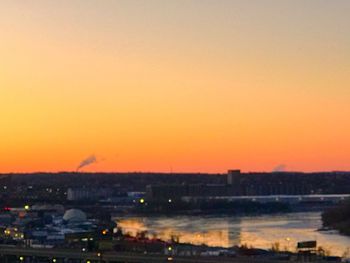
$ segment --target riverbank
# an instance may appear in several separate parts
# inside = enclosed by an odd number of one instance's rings
[[[350,236],[350,201],[348,201],[336,207],[326,210],[322,215],[323,228],[327,228],[334,229],[345,235]]]

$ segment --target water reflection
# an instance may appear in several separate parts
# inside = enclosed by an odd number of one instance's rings
[[[123,218],[118,218],[118,224],[124,231],[134,235],[141,231],[147,231],[148,237],[156,237],[166,240],[171,240],[172,237],[177,237],[180,242],[192,243],[197,245],[204,244],[211,246],[216,246],[229,247],[235,245],[241,245],[245,244],[252,247],[269,249],[273,243],[278,242],[281,249],[295,250],[296,243],[299,241],[312,240],[317,240],[318,245],[325,248],[335,255],[342,255],[350,246],[350,238],[338,234],[334,232],[321,232],[315,231],[321,227],[320,213],[311,212],[309,213],[295,213],[279,215],[269,215],[253,217],[207,216],[183,216],[167,217],[163,216],[155,217],[145,217]]]
[[[229,247],[232,239],[238,239],[238,236],[233,236],[235,232],[228,232],[229,224],[223,220],[219,222],[214,229],[212,224],[207,222],[206,218],[197,218],[193,221],[193,217],[176,217],[172,218],[160,217],[158,218],[126,218],[118,220],[118,226],[122,228],[124,233],[130,234],[133,236],[142,231],[147,231],[147,237],[156,237],[165,240],[170,240],[173,238],[177,238],[179,242],[199,245],[204,244],[211,246]]]

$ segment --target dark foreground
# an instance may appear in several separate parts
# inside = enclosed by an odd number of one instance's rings
[[[86,262],[87,263],[110,263],[114,262],[127,263],[157,263],[166,262],[189,263],[214,263],[218,262],[225,263],[236,263],[240,262],[245,263],[266,263],[273,262],[277,263],[296,262],[305,262],[305,259],[299,259],[293,256],[281,261],[277,258],[265,258],[242,256],[233,257],[231,258],[226,256],[204,257],[175,257],[160,255],[151,255],[132,253],[112,252],[104,253],[82,252],[78,250],[64,249],[44,249],[20,248],[5,246],[0,246],[0,262],[4,262],[8,263],[15,262],[26,262],[31,263],[48,262],[67,263],[65,262],[75,263],[79,262],[80,263]],[[320,259],[314,258],[312,262],[328,262]]]

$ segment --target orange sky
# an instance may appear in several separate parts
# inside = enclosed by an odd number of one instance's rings
[[[0,172],[17,172],[74,170],[84,158],[94,154],[99,162],[84,168],[85,171],[184,171],[223,172],[231,168],[240,168],[245,171],[270,170],[280,164],[285,164],[289,170],[350,170],[350,33],[350,1],[271,1],[186,0],[172,1],[155,0],[145,1],[100,1],[96,0],[28,1],[6,0],[0,2],[0,110],[1,114],[0,139]]]

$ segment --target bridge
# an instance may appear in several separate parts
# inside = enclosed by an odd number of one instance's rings
[[[220,196],[200,197],[185,196],[181,199],[186,202],[195,201],[211,201],[215,200],[216,201],[223,200],[232,202],[239,201],[248,201],[252,202],[265,203],[278,202],[291,204],[314,203],[336,204],[349,198],[350,198],[350,194],[313,194],[309,195],[268,195],[252,196],[248,195],[244,196]]]

